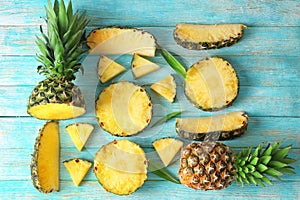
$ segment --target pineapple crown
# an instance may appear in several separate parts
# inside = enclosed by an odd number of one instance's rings
[[[236,155],[235,156],[235,167],[236,171],[235,176],[236,181],[242,184],[246,183],[248,184],[252,183],[258,185],[265,186],[263,182],[270,184],[272,184],[271,180],[266,176],[271,176],[281,181],[280,177],[283,173],[292,174],[296,174],[293,170],[294,168],[288,165],[296,161],[295,159],[289,158],[287,156],[292,146],[288,146],[281,149],[282,142],[277,142],[272,145],[269,144],[263,151],[262,148],[262,144],[258,145],[252,153],[252,147],[243,150]]]
[[[48,7],[45,7],[46,13],[47,34],[43,32],[42,26],[40,26],[40,30],[42,38],[37,36],[36,43],[40,51],[37,55],[37,60],[43,64],[36,69],[40,74],[44,74],[48,78],[64,78],[68,80],[75,80],[75,73],[79,71],[82,67],[80,62],[82,53],[86,52],[82,48],[83,43],[82,39],[86,27],[89,21],[86,16],[85,12],[80,15],[77,10],[74,15],[71,0],[66,8],[63,0],[58,3],[58,0],[54,0],[54,6],[52,6],[50,0],[48,0]]]

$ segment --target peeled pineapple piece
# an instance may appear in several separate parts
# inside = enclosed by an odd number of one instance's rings
[[[133,75],[135,79],[137,79],[148,74],[153,72],[159,70],[160,67],[156,64],[142,57],[137,54],[134,54],[132,61],[132,62],[131,66]]]
[[[168,101],[173,102],[175,98],[176,94],[176,84],[172,75],[170,75],[165,78],[153,84],[150,88],[168,100]]]
[[[67,160],[63,162],[72,179],[73,183],[77,186],[79,186],[82,181],[91,167],[92,165],[92,163],[86,160],[81,159],[77,158],[72,159],[68,160]]]
[[[93,125],[88,123],[74,123],[76,124],[71,124],[66,127],[66,129],[70,136],[74,144],[79,151],[81,151],[94,129]]]
[[[107,57],[105,56],[101,56],[98,65],[98,75],[101,82],[104,83],[112,79],[122,73],[122,72],[126,71],[126,68]]]

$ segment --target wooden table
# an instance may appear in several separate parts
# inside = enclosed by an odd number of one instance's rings
[[[300,139],[299,135],[300,111],[300,4],[299,0],[281,1],[263,1],[253,0],[249,1],[195,0],[188,1],[156,0],[131,0],[125,1],[119,0],[85,1],[73,0],[75,9],[86,10],[91,20],[88,31],[101,26],[119,25],[142,28],[154,34],[160,45],[178,55],[186,67],[207,56],[217,55],[229,60],[236,69],[240,82],[240,93],[233,106],[217,113],[239,110],[244,110],[249,114],[250,120],[247,133],[238,139],[224,142],[235,150],[264,142],[283,141],[284,145],[292,144],[291,157],[300,160]],[[100,186],[91,170],[85,178],[80,187],[74,186],[65,168],[61,163],[60,179],[61,191],[45,195],[36,191],[31,182],[29,168],[34,141],[39,129],[46,122],[30,117],[26,112],[27,99],[35,84],[44,78],[35,72],[39,63],[34,59],[37,49],[34,42],[35,36],[39,34],[39,25],[44,24],[42,17],[46,15],[43,8],[47,1],[28,0],[22,1],[10,0],[0,0],[0,146],[1,150],[0,175],[0,199],[59,199],[63,198],[114,199],[132,198],[147,199],[300,199],[300,162],[293,163],[297,174],[284,176],[283,182],[274,181],[274,185],[263,187],[249,186],[241,187],[234,183],[229,188],[219,191],[195,191],[183,186],[164,181],[153,174],[148,173],[148,181],[135,193],[127,197],[120,197],[107,192]],[[75,157],[79,157],[93,160],[94,153],[105,143],[116,139],[99,128],[95,119],[94,104],[98,81],[96,73],[97,57],[88,56],[83,63],[85,68],[84,76],[78,73],[76,82],[81,88],[87,102],[87,113],[79,118],[60,122],[61,142],[61,161]],[[180,22],[212,24],[217,23],[242,23],[248,26],[241,41],[229,48],[205,51],[189,51],[175,44],[172,34],[175,24]],[[177,101],[171,104],[149,91],[155,105],[153,122],[160,116],[173,110],[186,109],[185,117],[196,116],[203,116],[211,114],[192,107],[182,94],[182,87],[179,86]],[[96,129],[82,152],[77,151],[65,130],[66,125],[79,121],[86,121],[95,125]],[[129,139],[138,143],[148,151],[152,151],[151,142],[159,138],[169,136],[175,137],[174,120],[163,125],[147,131]],[[164,73],[174,73],[160,56],[151,59],[158,63]],[[167,168],[176,176],[178,169],[178,161]],[[131,60],[125,56],[122,62],[129,70]],[[150,83],[156,79],[144,78],[141,82]],[[176,76],[177,83],[183,80]],[[123,75],[117,79],[127,79]],[[131,71],[126,72],[130,78]]]

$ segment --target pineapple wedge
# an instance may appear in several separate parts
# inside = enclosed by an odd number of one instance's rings
[[[172,75],[170,75],[165,78],[153,84],[150,88],[156,92],[160,95],[168,100],[168,101],[173,102],[175,98],[176,94],[176,84]]]
[[[79,151],[81,151],[88,139],[91,133],[93,132],[94,128],[92,124],[86,123],[74,123],[76,124],[71,124],[66,127],[66,130],[69,134],[74,144]]]
[[[139,78],[155,71],[159,70],[160,67],[156,64],[142,57],[137,54],[134,54],[132,61],[131,68],[132,68],[132,72],[135,80]]]
[[[120,74],[125,71],[126,71],[126,68],[125,68],[121,65],[115,62],[109,58],[105,56],[101,56],[99,61],[98,68],[98,75],[101,82],[102,83],[104,83],[112,79]]]
[[[92,165],[92,163],[86,160],[81,159],[77,158],[72,159],[68,160],[67,160],[63,162],[63,163],[70,175],[74,184],[77,186],[79,186],[83,179],[84,178],[91,167]]]
[[[172,138],[163,138],[158,140],[157,140],[154,142],[152,144],[165,166],[166,167],[170,164],[178,152],[182,147],[183,146],[183,142],[179,140]]]

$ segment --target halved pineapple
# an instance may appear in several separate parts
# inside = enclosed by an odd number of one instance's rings
[[[123,72],[126,71],[126,68],[105,56],[100,56],[100,59],[98,65],[98,75],[101,82],[104,83],[108,81],[117,76]]]
[[[137,79],[148,74],[153,72],[159,70],[160,67],[156,64],[142,57],[137,54],[134,54],[131,65],[132,72],[135,79]]]
[[[88,52],[95,54],[130,54],[137,53],[144,56],[154,56],[156,48],[156,41],[153,35],[143,30],[133,28],[108,27],[104,28],[100,28],[92,31],[87,38],[87,44],[91,50]]]
[[[248,120],[248,115],[244,112],[233,112],[229,113],[208,117],[192,118],[176,118],[176,131],[178,135],[184,138],[195,140],[205,140],[209,139],[216,140],[223,140],[232,139],[241,136],[247,130]]]
[[[191,66],[188,70],[186,74],[185,85],[185,93],[194,106],[206,111],[214,111],[219,110],[225,107],[230,106],[237,96],[239,87],[239,81],[236,73],[234,69],[229,62],[221,58],[217,57],[212,57],[199,61]]]
[[[247,27],[242,24],[220,24],[212,25],[190,24],[177,24],[174,33],[174,38],[177,43],[185,48],[190,49],[196,50],[207,49],[219,48],[223,47],[230,46],[238,42],[238,41],[243,35],[243,30]]]
[[[30,168],[31,168],[31,178],[33,182],[34,187],[41,192],[46,193],[52,192],[54,190],[59,192],[59,164],[60,150],[59,129],[58,122],[50,121],[52,122],[47,122],[44,126],[40,131],[36,139],[34,147],[34,152],[32,156],[32,160]]]
[[[88,139],[91,133],[93,132],[94,128],[92,124],[86,123],[74,123],[76,124],[71,124],[66,127],[66,130],[69,134],[74,144],[79,151],[81,151]]]
[[[147,178],[147,169],[148,163],[144,152],[142,148],[138,145],[128,140],[116,140],[103,146],[96,154],[94,160],[94,172],[99,182],[103,187],[107,191],[115,194],[122,195],[127,195],[135,192],[138,188],[142,186],[144,182]]]
[[[100,127],[101,127],[113,135],[120,136],[128,136],[136,134],[146,128],[150,122],[152,114],[152,104],[148,95],[146,91],[141,87],[132,83],[128,82],[119,82],[110,85],[101,92],[96,103],[96,114]]]
[[[176,155],[183,145],[183,142],[177,139],[171,138],[161,138],[163,139],[156,140],[156,141],[152,143],[155,149],[165,166],[166,167],[170,164]]]
[[[72,179],[73,183],[77,186],[79,186],[83,179],[84,178],[91,167],[92,165],[92,163],[86,160],[77,158],[72,159],[68,160],[67,160],[63,162]]]
[[[173,76],[171,75],[170,75],[165,78],[153,84],[150,88],[168,100],[168,101],[173,102],[175,98],[176,94],[176,84]]]

